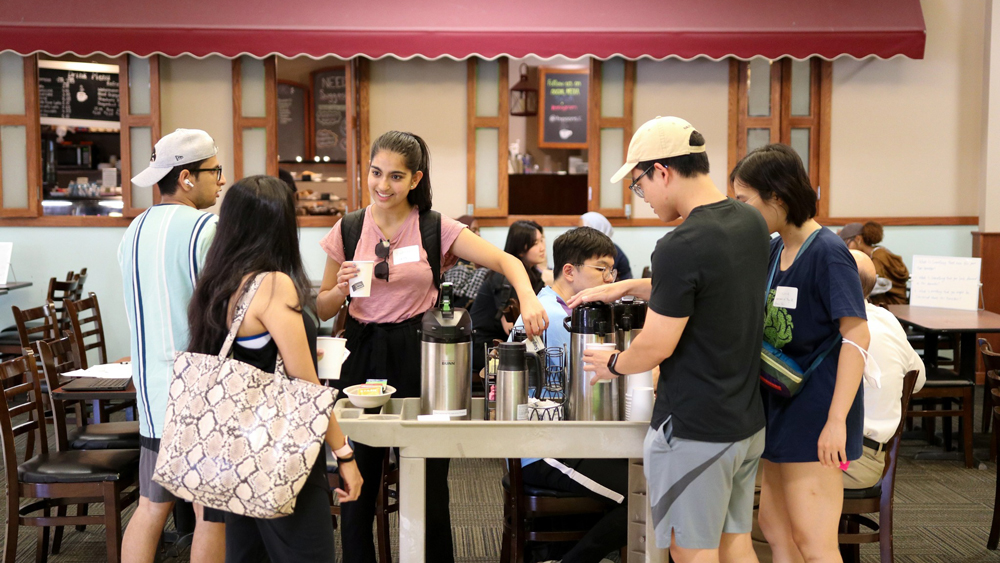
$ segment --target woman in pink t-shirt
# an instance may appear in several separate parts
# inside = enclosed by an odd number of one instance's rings
[[[419,216],[431,208],[432,194],[429,173],[429,152],[423,139],[410,133],[389,131],[372,143],[368,187],[372,204],[365,210],[363,224],[354,254],[355,260],[371,260],[380,265],[373,277],[370,297],[352,299],[344,331],[350,356],[343,365],[339,384],[343,387],[363,382],[369,378],[385,379],[397,389],[396,398],[420,396],[420,339],[418,331],[422,314],[436,304],[439,295],[421,238]],[[548,325],[547,313],[537,299],[522,262],[468,231],[461,223],[441,215],[440,263],[442,272],[459,257],[500,273],[510,281],[518,296],[527,333],[540,334]],[[447,563],[454,561],[447,487],[448,460],[427,460],[427,521],[426,560]],[[346,261],[340,221],[320,243],[328,258],[316,307],[322,320],[334,317],[349,294],[348,281],[359,273],[354,263]],[[378,486],[363,487],[358,501],[343,504],[341,530],[345,563],[375,561],[372,527]],[[355,457],[364,481],[379,483],[384,449],[355,444]]]

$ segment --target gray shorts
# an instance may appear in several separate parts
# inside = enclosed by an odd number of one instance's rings
[[[678,546],[688,549],[718,549],[722,533],[749,533],[751,529],[757,465],[764,448],[764,429],[741,441],[716,443],[683,439],[673,436],[672,422],[670,418],[657,430],[649,429],[644,442],[644,468],[657,548],[670,548],[672,530]]]
[[[140,496],[145,497],[151,502],[158,503],[170,503],[178,501],[184,502],[152,480],[159,451],[149,448],[145,442],[140,448],[139,475],[139,488]],[[209,522],[221,523],[225,522],[224,512],[204,507],[204,519]],[[159,440],[143,439],[144,442],[149,441],[158,447]]]

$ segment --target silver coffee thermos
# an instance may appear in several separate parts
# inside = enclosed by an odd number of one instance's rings
[[[569,371],[567,378],[565,412],[566,420],[587,421],[614,421],[619,419],[618,381],[601,382],[591,386],[590,381],[593,374],[583,370],[583,353],[586,345],[596,343],[615,343],[614,311],[612,305],[600,302],[579,304],[573,311],[572,315],[564,320],[564,326],[571,332],[570,343]]]
[[[467,310],[460,308],[451,308],[452,287],[450,283],[442,283],[441,288],[441,305],[424,313],[421,326],[421,414],[445,414],[456,420],[471,420],[471,380],[472,320]]]
[[[648,307],[646,301],[630,296],[626,296],[613,303],[617,350],[623,351],[627,350],[635,338],[642,331]],[[619,415],[623,421],[625,417],[625,401],[627,392],[629,388],[629,375],[624,375],[617,378],[618,384],[618,395]]]
[[[540,386],[539,374],[543,372],[541,361],[537,354],[528,351],[526,341],[517,342],[503,342],[498,345],[498,366],[496,380],[496,420],[526,420],[528,416],[528,394],[529,388],[533,381],[536,395]],[[533,363],[529,369],[528,361]]]

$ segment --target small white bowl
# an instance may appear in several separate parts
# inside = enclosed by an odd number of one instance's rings
[[[343,391],[348,397],[350,401],[355,407],[362,408],[373,408],[382,406],[388,401],[396,390],[392,385],[386,385],[386,392],[380,395],[358,395],[354,391],[361,386],[360,384],[347,387]]]

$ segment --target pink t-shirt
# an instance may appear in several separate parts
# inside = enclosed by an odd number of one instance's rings
[[[402,321],[424,312],[436,304],[438,292],[433,283],[433,275],[421,240],[417,207],[413,208],[395,237],[390,240],[389,271],[388,282],[373,277],[370,297],[352,299],[349,309],[351,316],[362,323],[392,323]],[[375,246],[386,238],[376,224],[370,205],[365,212],[364,224],[354,256],[354,260],[372,260],[377,264],[382,260],[375,255]],[[458,260],[449,251],[465,225],[441,214],[441,269],[442,273]],[[345,257],[340,220],[319,243],[329,257],[337,263],[344,263]],[[396,263],[397,259],[405,259],[414,245],[419,251],[419,260]]]

